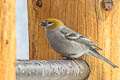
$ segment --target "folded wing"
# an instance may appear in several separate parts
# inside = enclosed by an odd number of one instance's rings
[[[91,47],[92,47],[97,50],[103,50],[95,44],[93,42],[82,35],[76,32],[69,28],[65,27],[60,30],[60,31],[64,36],[67,40],[72,40],[77,42],[82,43]]]

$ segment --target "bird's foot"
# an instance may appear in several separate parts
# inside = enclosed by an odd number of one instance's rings
[[[65,60],[72,60],[72,58],[68,57],[66,57]]]

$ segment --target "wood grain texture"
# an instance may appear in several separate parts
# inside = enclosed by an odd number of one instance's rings
[[[101,4],[102,0],[42,0],[43,4],[41,8],[37,7],[35,4],[35,0],[28,0],[28,4],[29,20],[29,24],[30,44],[30,59],[62,59],[54,50],[50,48],[46,39],[45,34],[43,27],[38,26],[40,22],[47,18],[53,17],[56,18],[61,19],[65,24],[66,25],[78,32],[82,34],[87,37],[95,43],[100,47],[103,48],[103,51],[99,51],[103,56],[107,58],[115,64],[119,66],[120,66],[120,62],[119,64],[120,59],[119,55],[120,51],[120,23],[119,25],[120,19],[120,1],[118,0],[114,0],[114,5],[111,11],[105,11]],[[89,80],[120,80],[120,69],[113,69],[112,67],[101,60],[94,57],[87,56],[83,56],[84,59],[89,63],[91,70],[91,74],[89,78]]]
[[[15,17],[16,13],[15,15],[15,0],[0,0],[0,80],[14,80],[16,79],[15,75],[16,77],[16,72],[15,74],[16,68],[15,70],[16,66],[16,34],[15,23],[16,25]]]

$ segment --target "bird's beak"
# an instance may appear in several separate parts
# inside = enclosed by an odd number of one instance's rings
[[[39,26],[40,25],[43,26],[47,26],[47,23],[45,22],[40,22]]]

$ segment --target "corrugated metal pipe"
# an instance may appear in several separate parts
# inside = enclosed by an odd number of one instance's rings
[[[86,80],[88,77],[90,73],[90,70],[88,65],[85,61],[81,59],[82,60],[27,60],[29,61],[25,60],[27,61],[21,60],[17,61],[16,68],[16,80]]]

